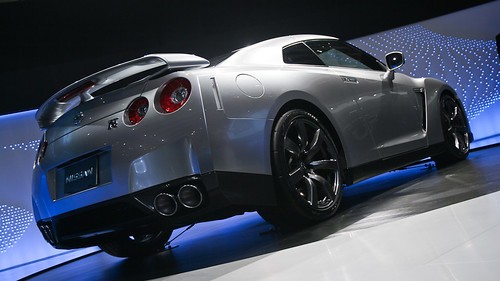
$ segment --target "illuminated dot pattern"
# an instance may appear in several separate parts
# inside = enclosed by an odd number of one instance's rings
[[[383,61],[386,53],[397,50],[404,52],[407,62],[399,71],[414,77],[431,77],[439,79],[453,87],[462,100],[469,119],[473,120],[489,107],[500,100],[500,62],[497,51],[496,42],[492,40],[479,40],[460,38],[443,35],[429,30],[420,25],[416,24],[373,35],[350,41],[354,45],[368,52]]]
[[[6,145],[3,146],[3,149],[9,151],[17,151],[21,150],[26,151],[37,150],[40,142],[39,140],[31,140],[33,141],[18,143],[14,144]]]
[[[33,216],[32,213],[22,208],[14,207],[15,206],[0,205],[0,254],[5,253],[8,249],[13,247],[21,238],[30,224],[33,220]]]

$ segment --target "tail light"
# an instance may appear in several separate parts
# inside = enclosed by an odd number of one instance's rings
[[[164,84],[160,89],[158,98],[158,103],[162,110],[166,113],[172,113],[176,111],[180,108],[186,103],[189,98],[191,91],[191,83],[187,79],[179,77],[171,80]]]
[[[142,97],[135,99],[128,107],[125,112],[125,119],[124,117],[125,122],[129,125],[135,125],[139,123],[145,116],[147,112],[149,107],[149,103],[147,99],[148,98]]]

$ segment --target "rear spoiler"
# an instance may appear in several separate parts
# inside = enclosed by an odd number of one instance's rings
[[[67,112],[73,108],[98,96],[119,88],[124,87],[132,83],[152,75],[158,77],[155,74],[163,73],[167,71],[206,67],[210,64],[208,60],[194,55],[186,54],[152,54],[117,65],[91,75],[76,82],[66,87],[59,91],[42,104],[36,113],[35,117],[41,129],[45,129]]]

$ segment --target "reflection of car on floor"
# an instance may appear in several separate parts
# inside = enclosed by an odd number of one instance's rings
[[[281,227],[299,227],[331,217],[338,208],[344,186],[431,156],[439,166],[467,158],[472,137],[462,105],[453,89],[440,81],[428,78],[415,79],[393,71],[405,62],[402,54],[394,51],[386,56],[387,66],[361,50],[333,37],[300,35],[273,39],[250,46],[209,61],[193,55],[181,54],[164,54],[150,55],[109,68],[76,82],[57,93],[43,104],[36,115],[44,134],[35,163],[33,183],[33,199],[36,221],[46,240],[56,248],[73,248],[98,245],[105,251],[116,256],[136,256],[162,251],[173,229],[199,222],[223,218],[244,212],[257,210],[267,221]]]

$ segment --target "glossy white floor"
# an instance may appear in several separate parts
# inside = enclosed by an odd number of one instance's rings
[[[345,229],[319,241],[272,253],[157,279],[158,280],[318,280],[416,280],[420,281],[425,280],[500,280],[500,244],[498,240],[500,236],[500,191],[490,194],[417,215],[364,229],[354,230]],[[364,218],[369,221],[372,217],[385,216],[384,212],[378,212]]]

